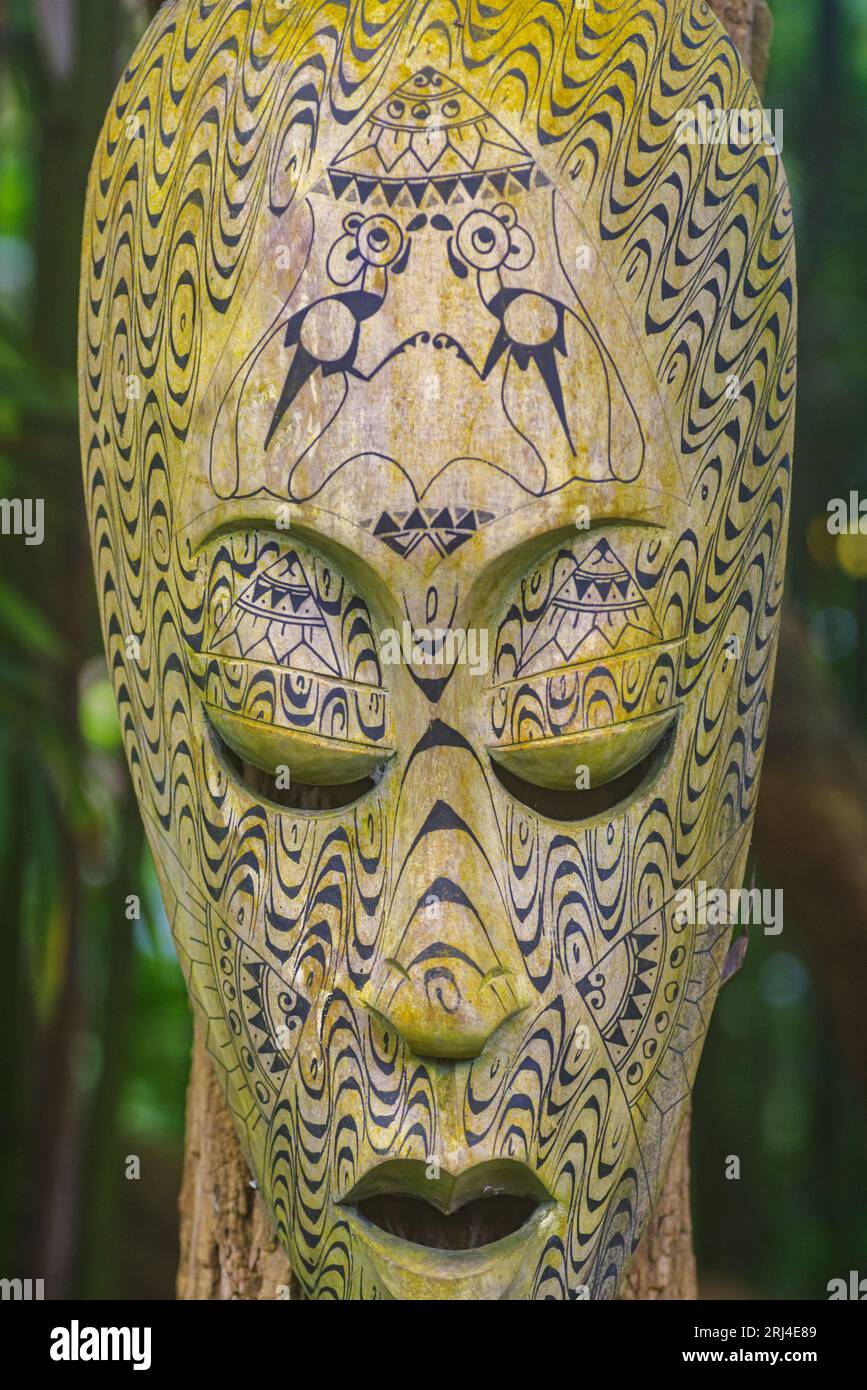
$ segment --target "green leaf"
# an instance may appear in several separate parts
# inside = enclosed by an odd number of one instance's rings
[[[85,741],[95,748],[107,751],[113,751],[123,746],[113,690],[107,676],[91,683],[80,695],[78,709],[79,725]]]
[[[0,631],[26,652],[59,661],[64,656],[65,644],[42,613],[27,599],[5,582],[0,579]]]

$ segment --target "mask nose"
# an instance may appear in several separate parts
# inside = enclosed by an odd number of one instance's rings
[[[478,1056],[491,1034],[528,1004],[520,989],[520,979],[496,954],[474,905],[462,889],[448,877],[435,879],[416,906],[396,955],[384,959],[363,990],[363,1001],[391,1022],[415,1055],[457,1059]]]
[[[478,839],[451,807],[438,800],[413,838],[391,906],[382,951],[361,994],[361,1001],[391,1023],[416,1056],[456,1060],[477,1058],[494,1031],[530,1004],[530,988],[492,869]]]
[[[384,958],[362,991],[362,1000],[392,1024],[415,1055],[455,1060],[476,1058],[498,1027],[526,1007],[518,976],[494,949],[474,904],[460,886],[444,876],[436,878],[417,902],[395,956]]]

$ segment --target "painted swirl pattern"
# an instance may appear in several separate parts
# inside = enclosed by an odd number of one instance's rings
[[[693,883],[740,886],[760,779],[784,570],[794,408],[796,305],[791,209],[781,162],[769,143],[685,142],[679,112],[759,104],[734,48],[703,0],[592,0],[586,7],[538,0],[167,0],[128,65],[101,134],[88,187],[80,321],[81,441],[98,597],[127,757],[192,1001],[242,1142],[306,1298],[612,1298],[653,1206],[690,1092],[730,944],[730,928],[679,921],[675,895]],[[448,1250],[374,1223],[364,1202],[403,1190],[459,1221],[464,1197],[533,1195],[533,1215],[489,1243]]]

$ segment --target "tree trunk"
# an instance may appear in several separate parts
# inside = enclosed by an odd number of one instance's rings
[[[733,39],[752,74],[760,93],[764,90],[772,28],[771,14],[766,0],[710,0],[711,6],[717,14]]]
[[[187,1096],[185,1162],[180,1201],[181,1223],[181,1250],[177,1284],[178,1298],[216,1300],[237,1298],[260,1300],[300,1296],[285,1255],[279,1246],[263,1201],[256,1191],[212,1065],[197,1029],[194,1037],[191,1072]]]
[[[204,1046],[196,1033],[187,1099],[187,1122],[184,1173],[180,1197],[181,1257],[177,1283],[179,1299],[296,1299],[301,1296],[254,1185]],[[620,1295],[624,1300],[696,1299],[697,1285],[689,1191],[689,1114],[688,1109],[672,1157],[666,1182],[637,1253],[625,1277]],[[772,21],[766,0],[709,0],[755,75],[760,91],[764,87]]]

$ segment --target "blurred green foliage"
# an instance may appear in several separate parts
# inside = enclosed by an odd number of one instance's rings
[[[97,624],[80,493],[76,424],[75,309],[84,178],[102,112],[144,12],[135,0],[69,0],[76,24],[71,66],[59,72],[26,0],[0,4],[0,495],[45,498],[46,540],[40,548],[8,536],[0,543],[0,877],[4,890],[4,1006],[0,1013],[3,1077],[0,1095],[0,1274],[47,1278],[51,1295],[170,1296],[176,1256],[176,1208],[191,1027],[186,997],[126,773]],[[706,1289],[727,1294],[822,1297],[827,1279],[867,1257],[864,1098],[854,1093],[799,947],[799,922],[784,939],[755,937],[743,971],[722,992],[696,1090],[693,1146],[697,1245]],[[867,565],[829,540],[823,519],[829,497],[867,491],[863,417],[867,388],[865,256],[867,190],[861,153],[867,146],[867,0],[778,0],[767,105],[785,111],[785,156],[800,234],[801,377],[790,593],[810,616],[811,647],[862,722],[867,720]],[[124,1180],[125,1158],[142,1157],[141,1181]],[[725,1179],[725,1156],[741,1156],[741,1181]],[[139,918],[127,916],[131,894],[141,902]]]
[[[826,1297],[827,1281],[867,1260],[867,1141],[864,1096],[857,1094],[820,1002],[818,983],[807,967],[804,932],[822,933],[822,923],[798,921],[798,903],[786,898],[786,932],[778,939],[753,931],[745,966],[723,990],[712,1022],[695,1092],[693,1139],[696,1246],[709,1291],[812,1298]],[[862,153],[867,145],[867,0],[772,0],[775,28],[765,105],[784,112],[784,160],[792,191],[799,261],[799,396],[787,598],[806,614],[810,654],[844,698],[863,728],[867,721],[867,564],[857,574],[851,552],[867,557],[867,536],[843,547],[827,531],[827,502],[855,490],[867,498],[864,409],[867,392],[867,275],[864,252],[867,205]],[[725,1179],[727,1155],[741,1157],[741,1180]],[[827,912],[836,910],[832,866],[828,867]],[[867,907],[861,906],[867,940]],[[780,812],[798,816],[797,805]]]
[[[0,493],[45,499],[45,544],[27,548],[22,537],[5,536],[0,547],[0,866],[5,900],[4,963],[10,1008],[0,1010],[4,1061],[0,1117],[0,1267],[39,1270],[49,1294],[169,1296],[176,1262],[176,1202],[183,1138],[183,1100],[192,1038],[188,1004],[124,762],[116,713],[102,651],[82,506],[77,429],[76,320],[79,247],[87,166],[118,73],[144,21],[144,6],[113,0],[70,0],[73,25],[71,49],[49,42],[28,2],[11,0],[0,11]],[[141,1155],[141,1180],[125,1180],[126,1157]]]

